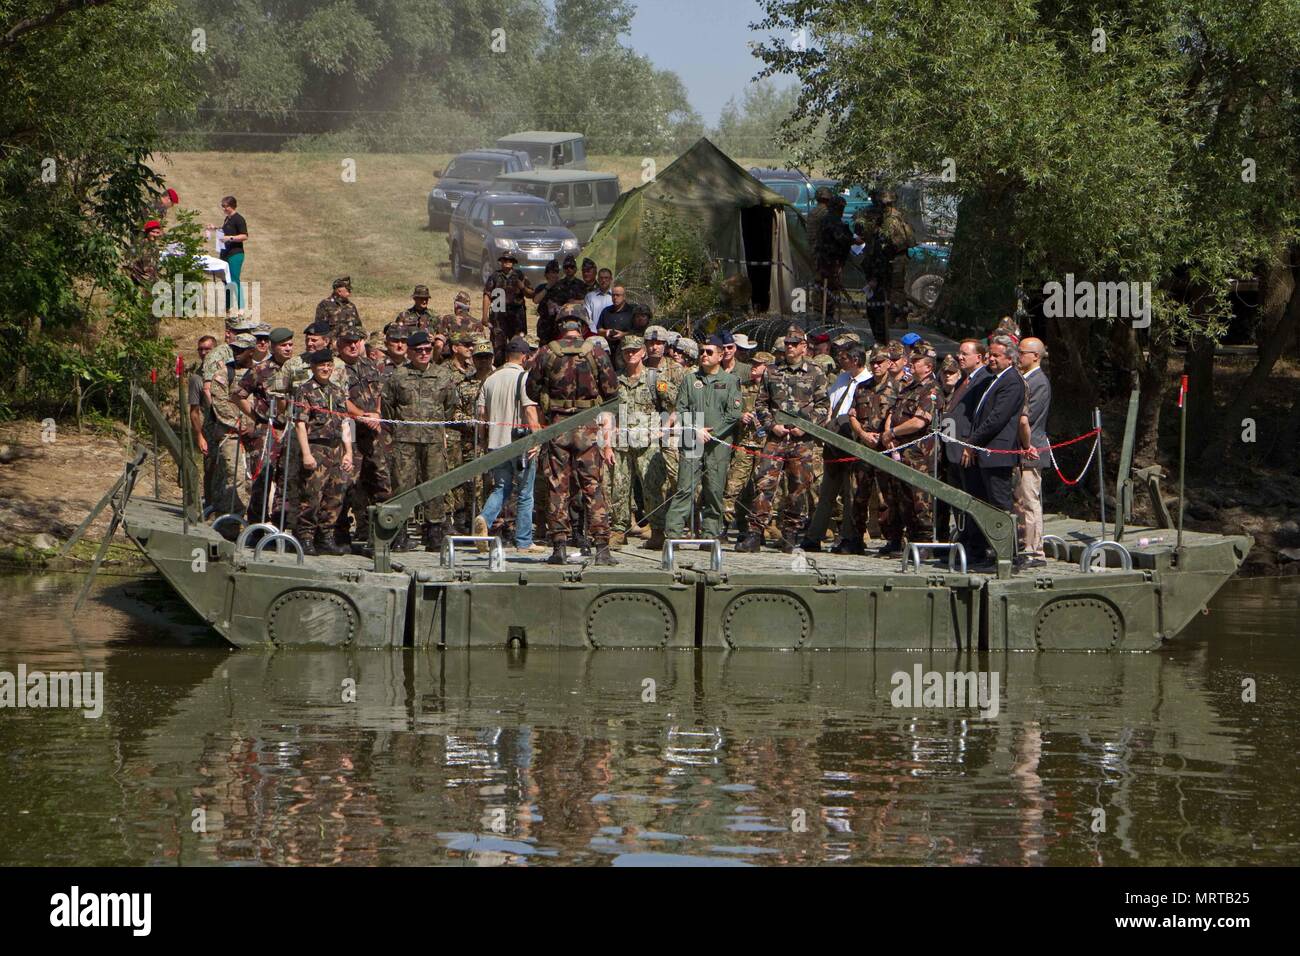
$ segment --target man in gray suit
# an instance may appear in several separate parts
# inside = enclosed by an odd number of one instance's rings
[[[1041,567],[1046,565],[1042,541],[1042,470],[1049,464],[1050,456],[1044,450],[1049,443],[1046,430],[1051,400],[1051,386],[1040,365],[1046,353],[1042,340],[1031,337],[1020,341],[1019,369],[1024,379],[1027,392],[1027,410],[1020,418],[1019,435],[1021,446],[1027,450],[1020,462],[1014,487],[1013,511],[1017,518],[1020,541],[1020,554],[1017,559],[1021,567]]]

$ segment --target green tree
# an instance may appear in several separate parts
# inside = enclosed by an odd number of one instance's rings
[[[792,152],[782,138],[782,126],[790,119],[798,103],[798,89],[793,86],[779,86],[768,79],[752,84],[746,88],[739,103],[733,97],[723,106],[716,129],[711,138],[716,145],[732,156],[761,157],[776,159],[790,159]]]

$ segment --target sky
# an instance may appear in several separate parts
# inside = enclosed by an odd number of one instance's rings
[[[763,64],[750,53],[748,42],[766,35],[750,32],[749,24],[762,18],[762,11],[756,0],[639,0],[632,24],[629,45],[650,59],[658,68],[672,70],[680,76],[688,91],[690,102],[709,125],[715,124],[723,105],[733,96],[738,100]]]

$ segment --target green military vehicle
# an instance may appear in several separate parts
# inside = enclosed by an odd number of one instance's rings
[[[535,169],[585,169],[587,160],[584,134],[573,132],[539,131],[525,131],[501,137],[495,142],[498,149],[526,151]]]
[[[524,557],[507,560],[499,539],[447,538],[442,553],[392,553],[391,544],[416,508],[540,444],[613,410],[617,402],[587,409],[371,507],[373,556],[303,556],[293,535],[228,514],[209,520],[200,513],[193,438],[184,415],[178,437],[144,391],[135,389],[136,403],[179,468],[180,502],[132,495],[146,452],[139,450],[119,481],[69,542],[69,549],[102,508],[112,505],[114,517],[90,571],[93,577],[119,523],[178,593],[227,640],[238,646],[308,645],[459,648],[512,645],[597,648],[1040,650],[1150,650],[1175,637],[1241,565],[1253,543],[1250,537],[1173,531],[1153,468],[1130,472],[1138,395],[1132,396],[1115,494],[1122,507],[1110,522],[1046,515],[1048,566],[1016,572],[1014,516],[841,436],[778,411],[778,420],[797,424],[827,444],[947,503],[979,526],[997,556],[995,571],[968,571],[961,548],[912,543],[903,561],[852,555],[723,554],[715,542],[668,541],[662,554],[624,548],[615,567],[553,566]],[[1150,491],[1159,528],[1130,526],[1134,492]]]
[[[590,240],[619,198],[619,181],[615,174],[566,169],[525,171],[499,175],[492,183],[491,190],[521,192],[549,200],[567,226],[583,244]]]

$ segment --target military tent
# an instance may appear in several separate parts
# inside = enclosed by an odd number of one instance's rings
[[[649,182],[623,193],[582,253],[617,275],[643,262],[647,254],[641,244],[641,227],[646,214],[675,214],[685,222],[698,224],[725,276],[742,275],[749,280],[752,308],[758,312],[791,312],[794,290],[811,282],[812,264],[804,227],[798,213],[788,201],[764,185],[703,137]]]

